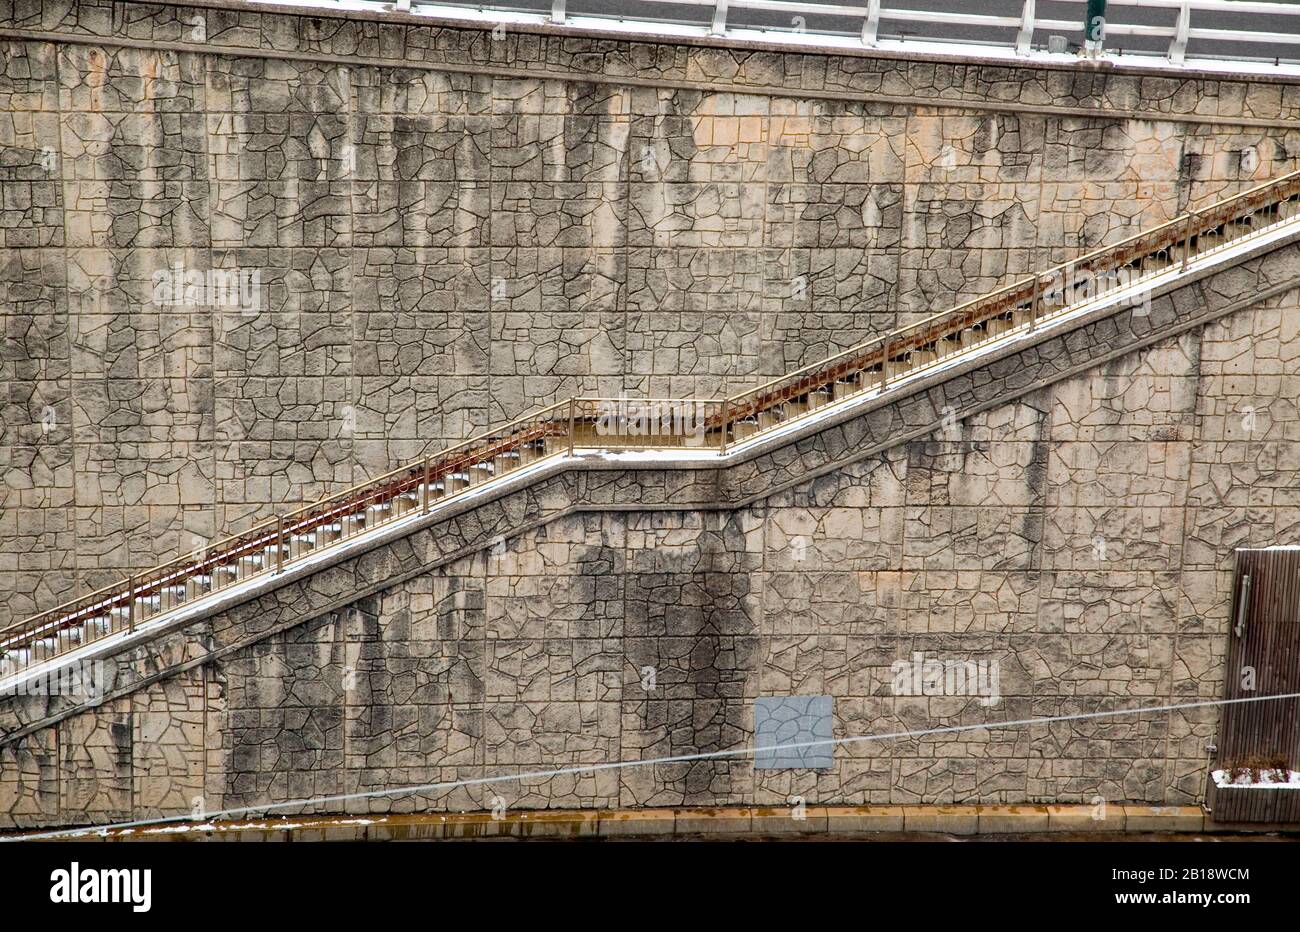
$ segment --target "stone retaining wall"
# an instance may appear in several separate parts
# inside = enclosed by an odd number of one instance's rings
[[[938,62],[509,31],[497,41],[481,29],[439,28],[409,20],[98,0],[0,2],[0,385],[0,624],[143,569],[296,503],[362,480],[437,445],[570,393],[701,396],[739,389],[1055,261],[1281,173],[1300,155],[1300,84]],[[220,294],[158,296],[152,276],[179,263],[182,271],[257,272],[255,312],[219,305]]]
[[[1292,244],[1120,313],[978,365],[764,455],[721,469],[576,468],[553,476],[109,659],[106,703],[86,710],[61,697],[31,697],[0,704],[0,808],[11,826],[103,822],[494,777],[494,782],[312,805],[315,812],[786,805],[794,795],[813,805],[1108,803],[1190,805],[1203,797],[1214,708],[911,737],[839,746],[829,770],[760,770],[745,756],[510,780],[511,774],[729,750],[753,742],[758,696],[830,695],[834,738],[1215,700],[1222,696],[1233,548],[1300,543],[1300,366],[1300,252]],[[904,695],[895,686],[893,665],[920,652],[928,659],[995,661],[1001,674],[996,704],[971,695]]]

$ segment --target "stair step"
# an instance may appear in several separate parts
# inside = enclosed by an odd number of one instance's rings
[[[162,608],[167,610],[182,605],[187,601],[188,595],[187,586],[183,583],[177,583],[166,586],[162,589]]]
[[[466,487],[470,481],[470,473],[467,469],[462,468],[448,475],[447,479],[450,480],[447,487],[453,490]]]
[[[837,401],[847,397],[855,393],[860,390],[862,385],[861,374],[854,375],[856,376],[838,379],[832,386],[832,399]]]
[[[1015,324],[1010,314],[992,319],[988,323],[988,331],[990,336],[998,336],[1006,333],[1010,331],[1014,328]]]
[[[565,452],[575,438],[555,435],[563,415],[548,423],[537,422],[513,435],[535,437],[393,496],[389,487],[379,494],[392,496],[381,501],[369,500],[353,506],[357,511],[304,532],[288,534],[285,540],[239,556],[212,555],[226,562],[155,590],[133,594],[130,605],[117,605],[84,621],[65,620],[59,634],[13,648],[0,661],[7,670],[74,645],[86,643],[126,627],[128,619],[136,622],[187,603],[239,580],[257,576],[350,536],[366,531],[531,463]],[[906,349],[908,342],[886,343],[893,357],[808,391],[808,382],[795,383],[804,393],[734,422],[721,431],[714,420],[709,437],[739,441],[890,380],[904,377],[968,349],[979,347],[1029,324],[1033,310],[1022,293],[1014,310],[946,334],[926,345]],[[1198,256],[1300,215],[1300,193],[1253,208],[1250,213],[1224,220],[1217,228],[1196,234],[1192,239],[1192,255]],[[1133,260],[1130,253],[1111,253],[1121,272],[1148,275],[1179,266],[1185,261],[1185,244],[1180,241]],[[1039,292],[1038,314],[1044,318],[1096,297],[1089,285],[1076,285],[1059,292]],[[1202,222],[1219,223],[1218,214],[1201,211]],[[1178,238],[1186,229],[1174,226],[1168,232]],[[420,478],[420,474],[407,471],[405,483]],[[955,316],[942,327],[962,327]],[[582,429],[590,427],[590,420],[583,416]]]
[[[520,452],[521,464],[530,463],[542,458],[546,452],[542,443],[538,442],[530,442],[520,446]]]
[[[340,521],[320,525],[315,529],[316,547],[323,547],[338,540],[342,532],[342,525]]]
[[[345,515],[338,520],[343,526],[343,537],[350,537],[354,534],[358,534],[366,529],[368,515],[363,511],[355,511],[349,515]]]
[[[104,636],[111,632],[112,628],[110,620],[107,616],[99,616],[87,620],[82,624],[83,642],[88,642]]]
[[[212,575],[207,573],[190,576],[186,581],[186,585],[188,592],[188,597],[191,599],[197,598],[211,591],[212,585]]]
[[[399,495],[393,499],[393,510],[394,516],[406,514],[419,507],[420,501],[415,492],[407,492]]]

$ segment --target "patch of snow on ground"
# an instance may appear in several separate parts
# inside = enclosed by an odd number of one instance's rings
[[[1272,770],[1263,769],[1261,773],[1261,781],[1257,783],[1253,782],[1249,773],[1234,781],[1229,780],[1228,771],[1220,769],[1211,773],[1217,787],[1248,787],[1262,789],[1300,788],[1300,771],[1287,770],[1288,777],[1285,781],[1276,779]]]

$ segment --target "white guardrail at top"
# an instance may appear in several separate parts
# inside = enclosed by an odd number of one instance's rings
[[[618,31],[660,37],[714,37],[810,47],[871,48],[893,51],[1066,61],[1076,58],[1083,43],[1087,0],[905,0],[931,9],[896,9],[886,0],[858,0],[849,3],[808,0],[516,0],[509,2],[381,0],[248,0],[249,6],[274,5],[377,14],[394,13],[495,24],[541,25]],[[1122,64],[1235,71],[1244,62],[1255,73],[1266,67],[1275,72],[1300,75],[1300,2],[1253,2],[1249,0],[1109,0],[1105,5],[1103,49],[1093,57]],[[1056,13],[1055,17],[1039,16],[1039,10]]]

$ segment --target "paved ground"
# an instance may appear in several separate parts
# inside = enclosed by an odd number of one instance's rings
[[[798,841],[833,842],[926,842],[933,843],[956,842],[1041,842],[1045,840],[1058,842],[1300,842],[1300,835],[1273,833],[1218,833],[1212,834],[1182,833],[1141,833],[1118,835],[1107,833],[1058,833],[1047,836],[1037,833],[979,835],[975,836],[934,833],[830,833],[820,836],[797,837],[768,835],[738,835],[723,837],[698,835],[694,836],[673,836],[672,841],[722,841],[735,842]],[[606,839],[611,841],[639,839]]]

